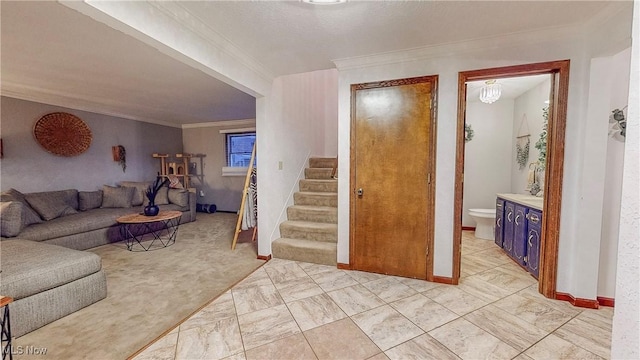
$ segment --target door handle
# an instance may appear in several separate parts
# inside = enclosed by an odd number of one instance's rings
[[[516,225],[520,225],[518,222],[518,220],[520,216],[521,215],[517,215],[515,219],[515,223]]]
[[[357,193],[357,196],[361,196],[359,197],[363,196],[363,189],[361,188],[359,188],[356,193]]]
[[[511,219],[513,213],[511,212],[510,211],[507,215],[507,218],[510,223],[512,221],[512,217]]]
[[[498,218],[496,222],[497,227],[500,227],[501,226],[500,221],[501,223],[501,218]]]

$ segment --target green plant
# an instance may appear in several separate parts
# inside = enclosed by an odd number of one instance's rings
[[[519,141],[516,143],[517,153],[517,157],[516,159],[520,170],[524,169],[527,163],[529,158],[530,144],[529,136],[527,136],[523,147]]]
[[[472,140],[474,136],[474,130],[472,129],[470,124],[465,124],[465,142],[468,142]]]
[[[543,170],[545,169],[546,165],[547,144],[549,107],[547,106],[542,109],[543,111],[543,124],[539,139],[535,144],[535,148],[539,150],[538,163],[538,169]]]

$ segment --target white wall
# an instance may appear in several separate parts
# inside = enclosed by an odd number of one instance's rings
[[[487,104],[477,101],[467,101],[466,121],[474,131],[474,138],[465,144],[465,157],[463,203],[463,215],[462,226],[476,227],[475,221],[468,214],[468,209],[475,208],[493,209],[495,205],[496,194],[510,192],[511,184],[511,169],[509,165],[512,157],[511,153],[514,103],[513,99],[501,99],[492,104]]]
[[[350,84],[435,74],[439,74],[437,152],[436,177],[434,275],[448,277],[452,276],[453,238],[453,218],[458,71],[566,59],[571,60],[565,151],[565,162],[560,230],[559,268],[557,290],[570,293],[579,298],[595,299],[597,276],[584,269],[593,269],[598,260],[583,256],[575,249],[580,248],[588,252],[599,252],[599,239],[586,241],[579,237],[578,229],[593,231],[595,226],[599,235],[599,219],[595,224],[583,222],[578,210],[583,207],[583,179],[582,171],[585,149],[594,145],[583,141],[582,136],[593,124],[584,121],[587,114],[590,49],[584,48],[589,40],[587,32],[563,34],[555,29],[553,36],[513,35],[501,41],[494,40],[427,48],[423,53],[409,52],[393,58],[394,54],[387,54],[367,59],[337,62],[339,70],[339,173],[348,173],[350,160]],[[338,262],[349,263],[349,178],[339,177],[339,207]],[[621,13],[614,14],[596,25],[596,31],[610,35],[608,43],[619,43],[628,46],[630,17],[629,8],[623,8]],[[604,172],[604,166],[596,171]]]
[[[607,141],[606,160],[606,166],[603,197],[602,222],[598,284],[598,296],[614,298],[616,273],[620,212],[620,205],[622,189],[622,179],[624,160],[624,142],[619,137],[609,136]],[[609,79],[608,85],[609,101],[609,110],[620,109],[628,105],[629,73],[631,50],[630,48],[611,57],[602,59],[605,64],[606,72],[601,75]]]
[[[640,112],[640,1],[635,1],[633,16],[633,37],[628,104],[628,121],[625,148],[620,222],[618,248],[616,292],[616,300],[614,312],[612,337],[611,354],[611,359],[640,359],[640,263],[640,190],[638,186],[640,180]]]
[[[515,140],[518,134],[524,116],[526,116],[530,137],[530,147],[528,164],[538,161],[539,151],[534,146],[539,139],[543,124],[543,108],[549,105],[544,102],[549,100],[551,79],[545,81],[516,98],[514,102],[513,125],[513,140],[512,155],[510,160],[511,166],[511,193],[526,194],[530,194],[525,190],[528,182],[529,166],[521,170],[516,160],[517,149]],[[544,173],[540,173],[541,177],[544,178]]]
[[[337,149],[336,131],[337,127],[337,71],[333,69],[279,77],[274,80],[269,96],[258,100],[257,105],[257,151],[259,155],[258,169],[259,179],[258,183],[259,233],[259,255],[271,255],[271,242],[279,237],[279,224],[286,219],[286,207],[293,203],[292,195],[298,188],[298,181],[308,164],[307,160],[311,156],[335,156]],[[278,170],[279,161],[283,164],[282,170]]]

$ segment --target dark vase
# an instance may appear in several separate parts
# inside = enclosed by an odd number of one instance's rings
[[[150,204],[144,207],[144,215],[147,216],[154,216],[158,215],[159,211],[159,207],[156,205],[154,204]]]

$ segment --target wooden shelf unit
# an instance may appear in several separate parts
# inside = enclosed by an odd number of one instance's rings
[[[174,175],[177,177],[182,179],[183,186],[187,189],[191,187],[191,176],[199,176],[196,174],[190,174],[190,162],[192,158],[203,158],[207,156],[204,154],[199,154],[179,153],[174,155],[173,157],[168,154],[153,153],[152,157],[160,159],[160,177],[167,177],[170,175]],[[175,157],[176,161],[172,161]]]

